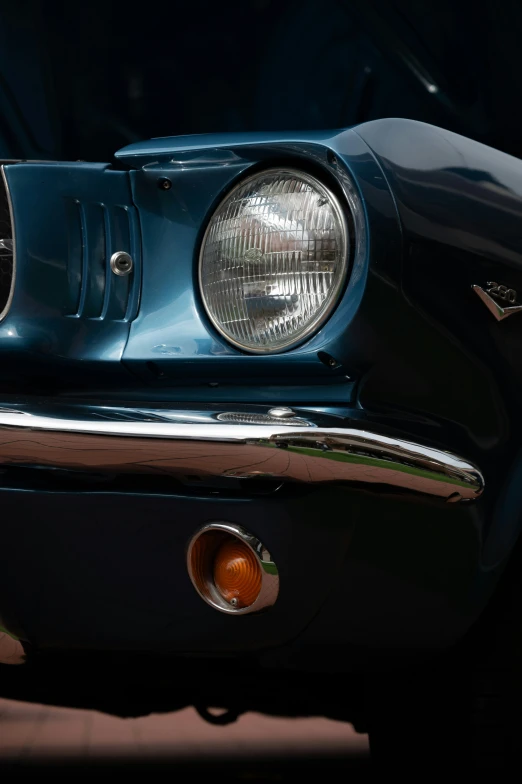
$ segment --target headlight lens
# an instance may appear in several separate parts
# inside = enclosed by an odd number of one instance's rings
[[[264,171],[246,179],[230,192],[214,213],[203,240],[200,259],[200,285],[204,305],[215,327],[233,344],[249,352],[260,353],[280,351],[299,343],[322,325],[335,305],[344,282],[348,266],[348,230],[342,210],[335,197],[321,182],[305,173],[288,169]]]

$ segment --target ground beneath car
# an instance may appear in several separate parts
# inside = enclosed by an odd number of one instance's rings
[[[291,719],[270,718],[256,714],[245,714],[235,723],[224,727],[211,725],[201,719],[194,709],[188,708],[178,712],[131,719],[121,719],[94,711],[51,707],[0,699],[0,769],[28,770],[35,765],[59,764],[64,773],[68,766],[82,765],[82,771],[91,764],[147,763],[177,765],[214,763],[220,768],[227,765],[248,764],[261,772],[271,759],[269,779],[278,770],[277,780],[281,780],[279,766],[301,765],[305,760],[315,760],[321,764],[350,765],[351,761],[367,762],[368,736],[357,734],[349,724],[319,718]]]

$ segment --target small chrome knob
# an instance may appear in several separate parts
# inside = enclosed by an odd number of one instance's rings
[[[113,273],[119,276],[126,276],[132,271],[133,265],[132,257],[128,253],[121,251],[114,253],[111,257],[110,262],[110,266]]]
[[[274,407],[268,411],[270,416],[283,419],[291,418],[297,415],[291,408],[287,407]]]

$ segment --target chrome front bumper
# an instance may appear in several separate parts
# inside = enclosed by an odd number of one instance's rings
[[[203,480],[209,477],[244,479],[262,478],[316,485],[335,482],[350,485],[390,486],[422,495],[436,496],[451,502],[477,499],[485,488],[482,474],[476,466],[449,452],[369,431],[359,426],[356,420],[319,412],[301,411],[292,419],[279,419],[264,409],[242,406],[230,410],[204,409],[200,410],[96,405],[33,400],[2,405],[0,409],[0,465],[42,467],[113,474],[150,474]]]

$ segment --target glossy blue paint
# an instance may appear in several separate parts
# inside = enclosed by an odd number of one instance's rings
[[[26,260],[42,254],[59,279],[38,282],[41,305],[57,314],[56,332],[50,323],[44,333],[51,342],[48,361],[59,369],[60,357],[67,357],[69,336],[78,332],[59,315],[81,320],[81,337],[74,342],[74,360],[88,371],[104,366],[104,384],[115,386],[125,366],[131,372],[127,383],[138,388],[141,384],[161,387],[163,394],[179,400],[184,387],[196,388],[197,399],[213,398],[216,383],[222,398],[245,379],[257,379],[248,392],[248,400],[265,400],[268,388],[281,387],[309,387],[310,393],[297,395],[296,403],[316,394],[316,402],[349,403],[358,373],[358,345],[349,340],[348,331],[363,299],[369,270],[394,257],[395,278],[399,268],[399,233],[393,202],[378,166],[357,135],[349,131],[304,134],[300,142],[292,135],[263,134],[238,137],[209,137],[203,150],[204,137],[186,140],[156,142],[128,147],[117,155],[126,162],[139,161],[140,168],[129,173],[113,171],[100,165],[80,164],[53,166],[26,164],[6,168],[21,240],[19,266],[24,277],[0,338],[12,330],[21,335],[17,322],[23,319],[26,286],[36,285],[36,269]],[[195,280],[200,237],[207,220],[226,189],[252,168],[278,160],[313,169],[342,194],[343,187],[355,188],[362,200],[362,219],[374,240],[358,258],[338,308],[322,329],[302,346],[276,356],[254,357],[232,348],[211,326],[201,304]],[[112,241],[104,204],[133,216],[136,204],[144,257],[142,289],[133,288],[132,297],[141,296],[139,313],[129,329],[134,313],[131,307],[122,315],[116,296],[101,306],[102,289],[125,287],[128,279],[115,280],[107,270],[108,254],[102,243]],[[66,230],[43,238],[42,225],[68,226]],[[41,351],[35,335],[20,345],[20,349]],[[126,193],[114,200],[114,180],[126,191],[130,180],[133,198]],[[46,191],[46,209],[25,229]],[[167,192],[156,187],[160,176],[170,178],[174,186]],[[319,351],[335,356],[335,369],[322,360]],[[42,188],[27,188],[37,171]],[[365,313],[371,311],[371,298],[366,297]],[[104,216],[106,237],[99,227]],[[139,258],[134,280],[139,281]],[[79,293],[79,276],[85,281]],[[334,165],[328,158],[335,152]]]
[[[291,384],[296,376],[305,384],[330,386],[330,381],[358,377],[357,348],[350,338],[349,331],[362,302],[370,269],[392,268],[397,278],[400,266],[400,238],[394,205],[381,172],[368,150],[351,131],[304,134],[297,142],[291,135],[258,134],[209,136],[203,150],[204,138],[155,140],[126,148],[117,155],[127,163],[143,167],[131,173],[134,200],[140,212],[144,242],[144,273],[141,312],[132,326],[123,361],[145,379],[150,379],[151,363],[164,388],[189,377],[219,384],[241,378],[255,379],[256,383],[247,396],[250,401],[261,399],[257,391],[266,384]],[[279,160],[304,169],[313,167],[317,174],[342,192],[344,188],[355,187],[362,201],[362,218],[371,241],[353,264],[349,281],[337,308],[327,323],[303,345],[277,355],[252,356],[230,346],[212,327],[201,304],[196,280],[199,246],[203,228],[226,190],[255,166],[268,166]],[[171,190],[163,191],[157,187],[159,176],[168,176],[172,183]],[[350,389],[337,384],[338,402],[348,402]],[[334,370],[322,361],[319,352],[333,355],[338,363]],[[320,386],[314,386],[318,402],[323,400]]]
[[[489,280],[516,290],[519,303],[522,299],[522,161],[445,130],[406,120],[392,119],[364,124],[356,129],[378,158],[396,200],[403,234],[403,260],[402,290],[410,312],[399,325],[390,324],[390,332],[395,348],[389,362],[373,367],[360,385],[359,399],[364,408],[406,409],[420,417],[427,416],[440,422],[440,438],[464,438],[487,473],[488,498],[485,502],[488,532],[483,555],[484,565],[490,570],[501,568],[522,530],[519,483],[520,467],[518,449],[522,436],[521,398],[522,390],[522,319],[519,315],[498,324],[472,290],[472,283],[486,287]],[[399,346],[408,329],[406,351]],[[477,579],[477,592],[484,589],[483,580]]]
[[[65,374],[79,381],[93,378],[93,372],[101,378],[122,378],[128,375],[121,365],[121,359],[128,336],[130,322],[135,316],[138,308],[141,277],[141,245],[139,225],[133,203],[127,174],[102,164],[69,164],[23,163],[4,167],[11,196],[16,244],[16,280],[11,308],[0,325],[0,344],[4,359],[4,381],[12,375],[19,384],[26,374],[33,378]],[[127,278],[117,278],[111,272],[106,260],[116,249],[130,251],[135,261],[134,272]]]
[[[466,430],[477,450],[511,450],[520,432],[519,396],[522,385],[521,343],[522,319],[515,317],[499,326],[472,290],[472,284],[484,285],[493,280],[516,290],[522,300],[522,275],[520,221],[522,210],[522,162],[471,140],[431,126],[399,119],[381,121],[360,126],[357,131],[373,150],[383,168],[397,203],[403,234],[403,260],[402,290],[409,307],[399,325],[389,325],[396,349],[392,359],[401,372],[390,376],[390,365],[368,375],[361,391],[363,401],[380,400],[390,407],[414,404],[419,414],[427,412]],[[408,352],[398,348],[405,329],[409,329]],[[388,381],[385,388],[380,386],[385,377]]]
[[[115,158],[135,168],[158,162],[178,162],[190,165],[213,160],[226,162],[235,159],[236,150],[248,151],[252,147],[254,156],[259,147],[268,144],[269,146],[315,144],[328,147],[345,134],[347,129],[310,131],[250,132],[205,134],[186,136],[156,138],[131,144],[115,152]]]

